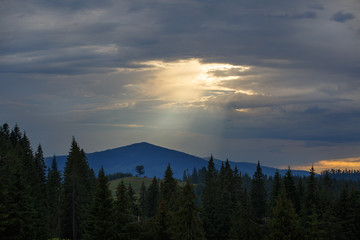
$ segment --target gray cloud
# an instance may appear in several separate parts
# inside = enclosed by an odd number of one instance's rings
[[[334,13],[334,9],[339,9],[335,0],[306,2],[302,1],[252,1],[244,0],[216,1],[174,0],[148,1],[29,1],[5,0],[0,9],[0,81],[3,86],[0,90],[0,121],[20,122],[40,140],[51,142],[30,129],[36,129],[45,134],[35,122],[50,128],[50,122],[55,122],[60,129],[55,132],[67,140],[74,134],[90,136],[89,130],[105,137],[110,134],[114,140],[111,129],[120,135],[124,133],[128,139],[143,141],[142,136],[150,137],[156,132],[161,135],[158,145],[172,141],[164,136],[173,130],[183,137],[193,134],[200,139],[210,136],[218,141],[240,141],[262,139],[297,142],[294,151],[301,152],[305,140],[309,146],[328,146],[328,152],[345,143],[354,144],[359,141],[359,100],[360,52],[358,45],[360,35],[352,29],[358,29],[358,21],[350,10],[355,12],[358,7],[352,0],[345,0],[352,8]],[[159,76],[160,70],[143,63],[152,60],[168,62],[197,58],[202,63],[223,63],[251,67],[246,72],[235,69],[213,72],[215,77],[236,77],[219,83],[216,89],[201,90],[201,97],[179,101],[151,93],[156,91],[162,86],[152,84]],[[273,149],[272,154],[287,153],[282,146],[273,146],[268,142],[264,145],[264,154]],[[328,23],[331,15],[331,21],[347,22],[348,28]],[[338,154],[357,153],[356,148],[349,148]],[[132,124],[144,126],[140,129],[124,129]],[[250,91],[258,94],[250,95],[235,90]],[[221,153],[231,150],[223,146]],[[57,148],[55,141],[49,148]],[[166,95],[170,88],[160,93]],[[248,156],[255,156],[250,150]]]
[[[355,18],[355,15],[353,13],[349,13],[341,11],[339,11],[332,15],[331,20],[339,22],[345,22],[351,20]]]
[[[304,11],[306,12],[298,13],[289,13],[285,12],[279,13],[271,13],[267,16],[274,17],[283,18],[296,19],[300,19],[305,18],[303,19],[309,18],[309,19],[318,17],[317,16],[317,13],[313,11]]]

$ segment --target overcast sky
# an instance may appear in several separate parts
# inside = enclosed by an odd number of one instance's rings
[[[67,154],[73,135],[86,152],[98,151],[144,141],[203,157],[213,154],[216,158],[237,161],[260,162],[264,165],[279,167],[307,168],[313,163],[320,168],[326,166],[360,167],[360,2],[356,0],[296,0],[290,1],[240,0],[210,1],[180,0],[37,0],[1,0],[0,9],[0,123],[8,122],[12,128],[17,123],[29,136],[34,148],[41,142],[46,156]]]

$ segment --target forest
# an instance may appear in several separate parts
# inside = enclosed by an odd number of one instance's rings
[[[191,175],[184,174],[183,180],[174,179],[170,164],[165,170],[164,179],[153,178],[148,188],[143,183],[140,192],[135,192],[132,186],[120,182],[114,194],[109,188],[109,180],[103,169],[96,173],[90,168],[84,152],[74,138],[71,143],[64,172],[58,170],[55,155],[50,169],[46,169],[41,144],[33,151],[26,133],[22,133],[17,124],[12,130],[6,122],[0,128],[0,235],[3,240],[32,239],[40,240],[51,239],[128,240],[132,239],[185,240],[285,239],[360,239],[360,185],[358,180],[335,177],[341,174],[358,174],[358,171],[347,172],[326,171],[317,175],[313,166],[309,171],[309,176],[305,177],[294,176],[289,168],[285,175],[266,176],[262,172],[260,162],[252,176],[242,175],[240,169],[232,169],[228,162],[224,163],[219,171],[215,168],[212,156],[206,168],[193,170]]]

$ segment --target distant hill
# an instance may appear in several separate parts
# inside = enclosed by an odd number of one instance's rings
[[[236,165],[238,169],[242,174],[247,174],[251,177],[255,171],[258,164],[246,162],[235,162],[229,161],[229,163],[233,170],[234,169]],[[271,176],[275,175],[276,170],[278,170],[281,175],[284,175],[287,171],[287,169],[279,169],[271,167],[261,165],[262,172],[266,175]],[[298,170],[291,170],[293,175],[300,176],[308,176],[309,172],[308,171]],[[219,169],[223,161],[218,159],[214,159],[214,162]],[[206,159],[207,161],[211,158],[207,157],[203,159]]]
[[[151,178],[155,176],[159,178],[163,178],[166,167],[169,163],[174,172],[174,178],[182,178],[184,170],[186,170],[191,174],[194,167],[198,169],[208,165],[208,160],[181,152],[165,148],[144,142],[141,142],[126,146],[108,150],[86,154],[90,167],[97,173],[102,165],[106,173],[109,174],[118,172],[131,173],[136,176],[135,167],[138,165],[143,165],[145,169],[145,173],[144,175]],[[238,162],[229,162],[233,168],[236,165],[242,174],[246,173],[251,176],[254,172],[256,168],[256,163]],[[63,170],[64,168],[67,156],[56,156],[59,170]],[[262,166],[263,173],[267,175],[273,175],[277,169],[274,168]],[[293,170],[293,175],[307,175],[309,172]],[[51,166],[52,157],[45,158],[46,166]],[[221,160],[215,160],[215,164],[218,169],[221,167]],[[281,170],[282,173],[287,170]]]

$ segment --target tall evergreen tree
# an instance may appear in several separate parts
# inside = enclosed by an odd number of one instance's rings
[[[213,157],[211,155],[208,165],[205,184],[202,195],[202,202],[201,217],[203,224],[206,239],[211,240],[221,239],[222,235],[221,222],[223,218],[221,210],[220,205],[222,201],[222,197],[219,193],[221,191],[218,178],[218,174],[215,168]]]
[[[183,188],[180,203],[179,209],[175,215],[175,239],[182,240],[200,240],[204,239],[204,233],[202,227],[201,221],[199,217],[199,210],[197,206],[195,206],[195,199],[196,197],[192,190],[189,180]]]
[[[8,218],[9,214],[8,212],[8,208],[6,204],[7,188],[5,184],[5,180],[4,177],[5,175],[1,165],[0,163],[0,235],[3,235],[8,223]],[[1,160],[1,155],[0,157],[0,162]]]
[[[273,180],[272,190],[271,193],[270,206],[271,208],[275,207],[277,199],[278,199],[278,195],[280,194],[282,182],[281,184],[281,177],[278,170],[276,170]]]
[[[252,181],[250,196],[251,201],[253,208],[255,212],[255,216],[260,220],[261,220],[265,217],[267,204],[266,199],[265,181],[265,177],[262,172],[262,170],[260,166],[260,163],[258,162],[256,170],[253,176]]]
[[[352,206],[350,205],[350,201],[348,185],[346,183],[342,188],[340,195],[335,205],[336,222],[338,227],[339,227],[339,231],[336,234],[336,239],[356,239],[354,238],[353,238],[352,234],[355,229],[353,229],[352,222],[352,217],[353,215],[352,210]]]
[[[307,184],[305,192],[305,200],[304,198],[305,209],[307,209],[309,210],[318,206],[318,196],[317,185],[317,181],[315,177],[315,170],[313,166],[312,166],[310,170],[310,174],[307,180]]]
[[[140,191],[139,202],[139,208],[140,216],[143,217],[145,216],[146,212],[146,188],[144,182],[144,180],[141,185]]]
[[[194,184],[198,184],[199,182],[198,176],[198,172],[196,168],[194,166],[193,171],[191,177],[191,183]]]
[[[159,185],[158,181],[156,177],[154,177],[151,184],[148,189],[148,190],[146,194],[146,216],[149,217],[154,217],[156,214],[160,197],[159,196],[160,194],[159,189]]]
[[[12,131],[11,132],[9,137],[10,139],[11,145],[12,143],[12,145],[14,149],[19,142],[20,144],[21,138],[22,140],[22,135],[20,129],[17,124],[16,124]]]
[[[258,226],[255,221],[255,217],[254,212],[251,205],[250,199],[248,196],[246,186],[243,193],[242,197],[237,203],[235,210],[235,217],[232,222],[232,225],[230,230],[228,240],[255,240],[259,239]]]
[[[67,159],[64,172],[64,178],[62,202],[63,215],[62,220],[62,237],[74,240],[81,239],[84,232],[87,211],[92,198],[92,189],[94,188],[90,170],[86,158],[84,151],[80,149],[74,138],[73,138],[70,150]]]
[[[275,207],[272,210],[272,218],[269,223],[269,234],[267,239],[272,240],[295,240],[299,239],[299,240],[303,239],[301,233],[300,223],[294,207],[293,206],[292,202],[288,197],[286,191],[285,182],[280,193],[278,196]]]
[[[285,187],[287,198],[288,199],[291,201],[298,214],[300,210],[300,204],[299,197],[298,197],[295,185],[294,178],[291,171],[290,166],[289,166],[287,171],[285,174],[283,181]]]
[[[310,174],[308,178],[303,200],[304,201],[302,210],[301,215],[301,223],[304,230],[305,238],[310,239],[316,239],[320,238],[322,234],[320,224],[321,226],[320,220],[318,200],[318,196],[317,181],[315,177],[315,170],[313,165],[310,170]]]
[[[113,210],[113,200],[111,191],[109,189],[109,183],[107,178],[104,173],[104,169],[101,168],[98,175],[97,184],[93,199],[90,208],[87,221],[86,229],[85,238],[91,240],[110,240],[115,239],[114,219]]]
[[[7,218],[7,222],[5,230],[2,235],[2,239],[7,240],[20,240],[29,238],[33,240],[36,235],[36,228],[33,220],[36,216],[36,212],[34,209],[34,202],[31,193],[30,185],[26,181],[26,170],[24,169],[23,162],[17,159],[13,159],[15,160],[14,165],[11,169],[11,177],[6,199],[6,206],[11,210]]]
[[[137,204],[137,199],[135,195],[135,192],[130,182],[127,189],[127,191],[129,199],[129,206],[130,214],[134,216],[138,216],[139,214],[139,208]]]
[[[350,208],[351,208],[350,211],[351,212],[350,217],[351,221],[350,222],[351,228],[351,232],[352,232],[350,237],[357,238],[355,237],[359,238],[360,234],[360,191],[353,188],[352,188],[350,192],[349,200]]]
[[[237,166],[235,166],[234,171],[234,188],[235,200],[236,204],[243,196],[243,189],[242,182],[241,173],[239,173]]]
[[[171,227],[173,223],[173,222],[168,220],[172,218],[172,217],[169,209],[167,205],[167,204],[164,203],[163,199],[160,199],[159,205],[157,210],[155,222],[155,239],[160,240],[168,240],[173,238],[175,234],[171,231]]]
[[[258,231],[258,239],[263,238],[266,230],[265,227],[265,219],[267,207],[267,199],[265,187],[265,177],[262,172],[259,161],[257,167],[252,179],[251,183],[251,187],[250,198],[252,210],[254,211],[255,221],[257,225]]]
[[[7,153],[8,155],[9,147],[9,142],[8,144],[9,136],[9,129],[7,124],[3,124],[3,126],[0,126],[0,235],[3,235],[8,223],[9,209],[6,202],[7,202],[7,198],[9,174],[8,167],[8,161],[6,158]]]
[[[168,237],[169,240],[172,236],[173,238],[173,233],[170,228],[174,223],[174,214],[178,209],[178,196],[177,192],[178,190],[177,181],[173,177],[173,173],[169,163],[166,170],[164,178],[160,186],[161,190],[159,207],[157,211],[156,219],[158,226],[158,232],[159,238],[163,238]],[[167,224],[164,225],[165,221]]]
[[[130,204],[128,193],[123,181],[121,181],[119,185],[118,184],[116,192],[115,209],[115,222],[116,234],[118,239],[129,239],[130,232],[129,231],[129,225],[131,221],[130,210],[129,208]]]
[[[48,175],[47,188],[47,202],[49,211],[48,216],[48,223],[49,233],[50,237],[56,237],[60,238],[61,225],[60,224],[60,213],[61,207],[60,203],[61,203],[60,199],[61,185],[61,176],[59,171],[57,167],[57,163],[55,155],[52,161],[51,168]]]
[[[231,226],[231,222],[234,216],[233,216],[237,201],[236,180],[234,176],[233,170],[232,170],[228,160],[227,159],[223,168],[222,172],[220,172],[219,180],[220,188],[218,193],[221,197],[221,201],[218,207],[221,219],[221,229],[222,227],[221,235],[222,233],[221,239],[226,238],[229,234]]]
[[[173,172],[170,166],[170,164],[169,163],[165,172],[164,178],[161,185],[161,200],[162,200],[164,204],[166,204],[170,211],[176,211],[177,209],[177,182],[174,178],[173,176]]]
[[[34,161],[34,184],[32,187],[34,194],[35,192],[34,199],[34,207],[36,211],[36,217],[35,221],[36,225],[36,238],[40,240],[40,239],[44,239],[44,240],[48,239],[49,234],[48,230],[47,219],[48,215],[48,211],[46,191],[46,169],[41,145],[39,145],[35,154]]]

